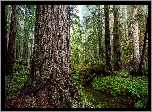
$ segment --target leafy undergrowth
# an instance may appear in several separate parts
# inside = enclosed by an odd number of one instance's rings
[[[104,105],[100,103],[96,103],[98,102],[92,97],[92,95],[85,93],[84,93],[82,89],[85,88],[81,85],[79,85],[79,88],[77,85],[78,93],[80,97],[81,102],[85,103],[83,104],[87,106],[85,107],[92,108],[104,108]]]
[[[144,77],[141,81],[140,77],[126,78],[119,77],[115,76],[109,76],[105,77],[95,77],[93,80],[92,84],[95,90],[103,91],[111,95],[117,99],[125,102],[132,105],[137,108],[146,108],[146,107],[148,100],[148,78],[146,77]]]
[[[14,71],[12,75],[13,75],[13,77],[7,76],[5,76],[5,93],[6,99],[9,99],[17,97],[20,93],[20,90],[23,86],[26,81],[27,81],[28,77],[29,69],[28,71],[28,66],[26,66],[24,61],[20,60],[16,60],[15,62],[16,62],[14,66]]]
[[[45,91],[43,90],[42,89],[39,96],[27,95],[25,96],[21,94],[20,95],[20,91],[24,84],[27,80],[28,79],[28,75],[29,71],[27,69],[29,68],[20,61],[17,61],[17,63],[15,63],[13,77],[6,76],[5,79],[5,108],[54,108],[54,106],[50,104],[46,104],[42,103],[44,102],[48,99],[45,97],[43,97],[43,95]],[[97,104],[95,100],[89,95],[83,92],[82,89],[79,89],[79,94],[84,105],[85,105],[84,107],[85,109],[87,105],[88,108],[103,108],[103,105],[101,104]],[[75,84],[80,84],[78,83],[81,79],[81,76],[79,76],[78,74],[74,76],[75,80]],[[78,108],[76,107],[70,107],[73,108]],[[40,100],[41,98],[41,102]]]
[[[94,61],[94,62],[87,64],[82,63],[74,65],[73,69],[72,70],[72,75],[75,86],[76,85],[82,84],[83,85],[89,80],[93,78],[95,75],[94,73],[90,73],[93,67],[94,68],[101,68],[99,66],[101,65],[101,61],[100,63],[97,63],[97,61]]]
[[[90,61],[89,65],[91,69],[98,68],[103,68],[101,67],[105,66],[105,61],[97,60],[95,60],[91,62]]]
[[[91,69],[89,65],[87,64],[80,63],[80,64],[75,65],[72,71],[74,71],[74,73],[83,74],[81,75],[88,74]]]

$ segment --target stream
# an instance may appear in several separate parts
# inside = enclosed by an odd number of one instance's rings
[[[106,95],[104,92],[101,92],[94,90],[91,84],[92,83],[86,83],[88,84],[84,85],[84,87],[83,91],[88,94],[92,95],[95,100],[99,103],[99,102],[103,104],[104,104],[104,108],[134,108],[132,106],[125,104],[124,104],[121,102],[115,101],[113,97],[111,96]]]

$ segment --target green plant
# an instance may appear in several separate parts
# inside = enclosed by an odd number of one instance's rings
[[[77,73],[73,74],[72,73],[74,84],[76,84],[76,85],[80,84],[81,80],[82,82],[82,76]]]
[[[136,102],[136,107],[139,108],[146,108],[148,100],[148,98],[144,98],[146,99],[138,100],[140,101]]]
[[[97,104],[96,107],[97,108],[104,108],[104,105],[100,103],[101,104]]]
[[[128,77],[129,75],[129,71],[123,70],[119,70],[121,71],[115,71],[116,74],[121,77]]]
[[[18,82],[23,83],[27,81],[28,77],[27,75],[21,74],[20,75],[16,74],[18,75],[14,74],[13,77],[14,80]]]
[[[91,61],[89,66],[92,68],[99,68],[104,66],[105,64],[105,62],[100,60],[94,60],[92,61]]]
[[[105,77],[95,77],[93,80],[92,84],[94,88],[94,89],[102,91],[108,91],[110,92],[112,96],[117,97],[123,97],[125,99],[129,98],[127,97],[128,93],[131,95],[128,97],[133,97],[137,99],[137,102],[136,102],[139,107],[142,106],[140,107],[145,107],[146,103],[145,103],[146,101],[141,104],[142,101],[146,98],[148,98],[148,80],[149,79],[145,78],[143,80],[136,78],[138,77],[130,78],[125,78],[114,76],[109,76]]]

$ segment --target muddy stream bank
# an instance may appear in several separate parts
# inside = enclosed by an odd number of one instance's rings
[[[106,95],[104,92],[101,92],[94,90],[91,84],[92,83],[86,83],[88,84],[84,85],[84,87],[83,91],[88,94],[92,95],[95,100],[99,103],[99,102],[103,104],[104,104],[104,108],[134,108],[132,106],[125,104],[121,102],[117,101],[111,96]]]

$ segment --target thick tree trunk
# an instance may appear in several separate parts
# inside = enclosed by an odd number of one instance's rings
[[[70,71],[70,52],[71,54],[70,47],[70,27],[69,9],[69,5],[40,5],[36,6],[36,32],[34,42],[34,48],[33,55],[31,63],[31,70],[29,78],[26,85],[25,86],[23,93],[26,94],[33,94],[37,96],[39,101],[40,105],[45,105],[50,104],[54,106],[56,108],[64,108],[68,107],[69,108],[73,105],[78,103],[79,100],[77,91],[74,85],[73,84],[72,77]]]
[[[17,9],[16,11],[17,6],[16,5],[12,5],[12,9],[11,22],[10,28],[9,41],[7,54],[6,67],[6,75],[10,75],[11,77],[13,70],[14,65],[15,51],[15,45],[16,33],[16,29],[17,15]]]
[[[139,65],[140,61],[139,45],[139,39],[138,26],[137,13],[137,7],[135,6],[133,6],[133,13],[132,17],[133,21],[133,38],[134,52],[134,65],[132,66],[137,67],[139,67],[136,65]]]
[[[105,21],[105,40],[106,54],[106,64],[109,68],[110,72],[112,70],[111,63],[111,52],[110,39],[110,35],[109,22],[109,6],[108,5],[104,5]]]
[[[121,27],[120,22],[119,9],[119,5],[114,5],[114,15],[113,13],[114,17],[114,27],[113,31],[114,29],[113,33],[114,32],[113,44],[113,48],[114,56],[113,54],[114,58],[114,70],[121,70],[122,65],[121,54],[121,28],[120,30]]]

